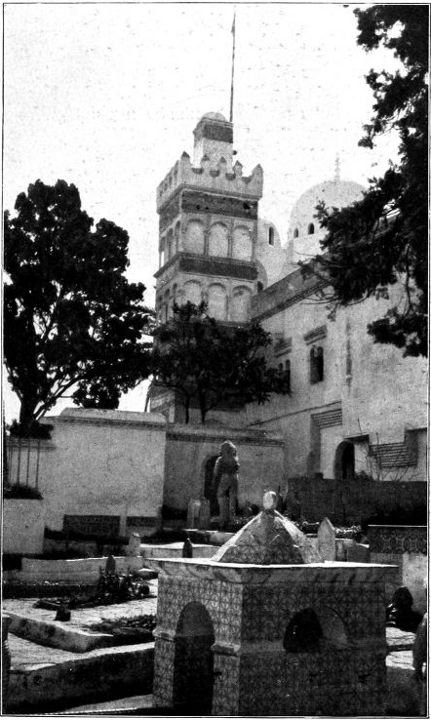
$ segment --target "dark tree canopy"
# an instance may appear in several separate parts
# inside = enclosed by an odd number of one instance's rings
[[[144,285],[129,283],[123,273],[128,265],[128,235],[126,231],[104,218],[94,226],[93,220],[81,208],[80,196],[76,187],[61,180],[51,187],[38,180],[18,196],[15,205],[15,214],[5,213],[4,257],[7,276],[4,292],[4,356],[10,382],[20,401],[20,426],[23,434],[30,434],[37,426],[37,422],[67,391],[71,391],[74,402],[85,407],[116,408],[122,393],[135,385],[148,374],[149,344],[143,336],[148,330],[152,315],[143,304]]]
[[[370,71],[366,79],[374,94],[373,117],[370,124],[365,126],[366,135],[358,144],[372,148],[376,137],[391,129],[397,130],[400,139],[398,163],[390,165],[382,178],[372,180],[364,198],[346,209],[336,210],[319,205],[317,217],[328,233],[321,244],[325,254],[318,259],[328,273],[334,292],[334,307],[370,297],[388,297],[388,287],[400,281],[405,285],[401,300],[387,311],[385,315],[369,325],[369,331],[379,343],[391,343],[404,350],[405,355],[427,355],[427,316],[428,306],[427,283],[428,223],[428,97],[427,76],[429,55],[428,24],[429,9],[427,5],[377,5],[364,10],[356,10],[359,34],[358,43],[368,51],[380,46],[390,49],[401,62],[401,69],[394,73]]]
[[[257,323],[251,322],[244,326],[228,327],[206,315],[206,304],[195,305],[189,302],[181,306],[174,305],[173,319],[156,330],[152,361],[153,385],[175,389],[183,402],[187,423],[192,402],[198,404],[203,424],[208,411],[225,403],[266,402],[272,392],[288,393],[288,381],[284,373],[268,366],[263,352],[271,343],[271,336]]]

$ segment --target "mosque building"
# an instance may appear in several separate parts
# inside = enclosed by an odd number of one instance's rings
[[[338,162],[334,178],[313,186],[299,197],[292,210],[286,245],[282,247],[277,227],[259,217],[259,203],[263,195],[263,168],[258,163],[248,176],[233,153],[233,124],[218,113],[206,113],[194,129],[194,158],[184,152],[157,188],[157,211],[159,215],[159,268],[156,274],[156,313],[161,324],[171,316],[173,303],[207,301],[209,315],[233,326],[254,318],[273,336],[271,363],[288,373],[290,380],[290,395],[274,395],[266,405],[249,404],[239,412],[213,412],[210,417],[221,426],[246,428],[283,438],[285,475],[347,479],[360,472],[379,480],[420,480],[426,478],[426,406],[427,366],[424,358],[407,358],[394,346],[374,343],[366,326],[393,304],[403,291],[397,284],[389,289],[389,300],[371,298],[338,310],[334,318],[329,319],[327,303],[319,300],[323,280],[316,275],[304,276],[298,263],[310,261],[320,250],[319,242],[324,234],[315,216],[317,204],[323,199],[328,207],[344,207],[361,198],[363,189],[358,183],[340,179]],[[153,387],[150,396],[150,410],[164,413],[170,422],[182,423],[181,408],[172,391]]]

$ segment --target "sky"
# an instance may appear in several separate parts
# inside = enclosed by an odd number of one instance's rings
[[[341,178],[367,185],[368,178],[382,174],[390,158],[396,160],[396,138],[384,138],[373,151],[358,147],[363,125],[371,118],[373,97],[363,77],[371,68],[391,70],[397,65],[389,52],[380,50],[367,53],[356,45],[356,22],[352,5],[333,4],[203,3],[6,4],[4,8],[4,107],[3,206],[12,211],[17,194],[38,178],[50,185],[60,178],[79,187],[83,207],[96,222],[103,216],[128,230],[130,238],[128,278],[146,284],[146,302],[154,304],[154,273],[158,266],[158,222],[155,197],[156,187],[184,150],[192,154],[194,128],[202,114],[212,111],[229,115],[233,11],[236,6],[236,49],[234,107],[234,147],[247,175],[258,162],[264,167],[264,195],[259,214],[275,223],[285,244],[290,212],[299,195],[311,186],[334,176],[336,154],[340,156]],[[120,409],[144,410],[145,384],[121,398]],[[4,399],[7,422],[18,415],[18,401],[5,383]],[[73,403],[66,399],[58,403],[52,414]]]

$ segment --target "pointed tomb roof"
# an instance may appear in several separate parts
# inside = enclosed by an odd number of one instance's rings
[[[223,545],[212,558],[213,561],[224,563],[233,563],[263,565],[285,565],[321,562],[321,557],[309,539],[296,527],[294,523],[275,510],[277,495],[273,492],[269,492],[264,495],[264,509]]]

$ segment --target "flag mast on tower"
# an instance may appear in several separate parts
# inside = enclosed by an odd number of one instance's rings
[[[233,106],[234,84],[234,74],[235,52],[235,38],[236,8],[234,12],[232,28],[231,30],[233,38],[232,41],[232,63],[231,82],[230,105],[230,110],[229,121],[233,124]]]

